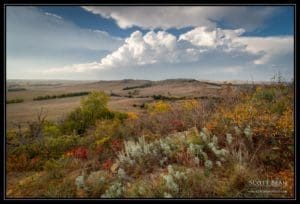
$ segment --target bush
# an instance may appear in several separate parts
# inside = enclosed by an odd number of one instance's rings
[[[55,179],[62,178],[64,175],[63,171],[64,167],[64,165],[62,161],[61,160],[57,160],[51,159],[47,161],[44,166],[44,171],[45,169],[48,173],[49,180],[50,179]]]
[[[46,138],[45,141],[45,147],[48,151],[48,157],[51,158],[58,158],[62,156],[64,152],[76,147],[80,142],[80,136],[65,135],[65,136],[54,137]]]
[[[6,104],[17,103],[21,103],[25,101],[21,98],[16,98],[18,99],[14,99],[8,100],[7,99]]]
[[[127,90],[139,88],[144,88],[152,86],[152,84],[151,83],[147,83],[142,85],[137,86],[127,87],[123,88],[123,90]]]
[[[49,123],[48,121],[48,123],[44,125],[43,130],[45,136],[48,137],[57,137],[61,135],[61,133],[60,126],[53,123]]]
[[[71,97],[80,96],[87,95],[91,92],[77,92],[73,93],[69,93],[56,95],[52,95],[40,96],[33,98],[34,101],[39,100],[45,100],[59,98]]]
[[[256,91],[253,96],[254,101],[265,100],[269,102],[273,102],[271,101],[275,100],[275,90],[271,88],[264,88],[258,87]]]
[[[13,92],[20,91],[24,91],[28,89],[23,88],[8,88],[8,92]]]
[[[83,98],[81,101],[81,106],[73,111],[69,115],[62,125],[62,132],[67,133],[72,133],[75,131],[76,134],[83,134],[87,128],[88,127],[95,124],[96,120],[99,119],[110,119],[114,118],[114,113],[110,112],[107,107],[108,97],[104,92],[91,92],[88,96],[87,98]]]

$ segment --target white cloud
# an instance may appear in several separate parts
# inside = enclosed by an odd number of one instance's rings
[[[60,19],[62,19],[62,17],[58,15],[52,13],[46,12],[43,14],[50,16]]]
[[[103,6],[83,6],[83,8],[95,14],[98,14],[106,18],[111,18],[115,20],[119,27],[123,28],[127,28],[135,26],[152,29],[157,28],[167,29],[170,28],[181,28],[189,26],[200,27],[198,26],[215,27],[216,25],[216,21],[221,21],[230,22],[230,24],[236,27],[243,27],[249,30],[253,30],[261,25],[271,16],[276,14],[276,7],[269,7],[265,6],[261,7],[229,6],[149,6],[145,7],[141,6],[136,7],[134,6],[111,7]]]
[[[235,42],[232,40],[243,34],[246,31],[243,29],[229,30],[225,30],[218,28],[214,29],[210,29],[206,27],[198,27],[186,33],[182,34],[179,38],[179,40],[185,40],[190,42],[195,45],[202,47],[213,48],[220,48],[225,51],[231,51],[234,49],[243,48],[244,45],[241,43]]]
[[[279,36],[275,37],[243,37],[235,38],[234,41],[240,43],[245,44],[246,46],[245,50],[248,52],[255,54],[260,54],[260,52],[262,56],[258,59],[253,62],[256,64],[265,64],[272,61],[272,59],[273,59],[281,55],[288,54],[288,53],[292,54],[293,50],[293,44],[294,44],[292,36]]]
[[[178,56],[176,46],[177,41],[176,37],[168,33],[163,31],[159,31],[158,33],[151,31],[144,35],[144,37],[140,31],[135,31],[126,39],[124,44],[115,51],[105,57],[98,63],[77,64],[69,66],[66,66],[61,69],[55,68],[48,70],[48,72],[62,72],[69,71],[73,70],[77,72],[82,72],[87,70],[96,69],[103,69],[119,67],[146,65],[149,64],[161,63],[165,61],[170,62],[174,62],[178,61]]]
[[[82,72],[90,70],[103,70],[113,68],[118,68],[142,66],[167,63],[171,64],[200,62],[207,61],[207,57],[215,56],[215,61],[220,60],[220,52],[223,58],[227,58],[230,61],[246,56],[252,56],[253,59],[252,64],[263,64],[272,63],[273,58],[292,52],[293,48],[293,40],[291,36],[281,37],[249,37],[241,36],[244,31],[243,29],[227,30],[218,28],[214,29],[203,27],[198,27],[188,32],[180,35],[178,39],[173,35],[164,31],[157,31],[159,32],[150,31],[143,36],[140,31],[135,31],[125,40],[124,44],[115,51],[109,54],[97,62],[82,64],[75,64],[70,66],[66,66],[61,69],[57,68],[53,68],[48,72],[72,72],[72,70],[76,72]],[[240,66],[235,65],[228,68],[228,64],[221,72],[235,74],[240,71]],[[246,61],[243,63],[251,63],[251,61]]]
[[[248,53],[261,56],[253,62],[256,64],[265,64],[272,61],[275,57],[293,52],[293,36],[260,37],[248,36],[240,36],[244,33],[244,29],[228,30],[224,30],[219,28],[213,29],[209,29],[205,27],[198,27],[184,34],[179,37],[180,40],[185,40],[190,42],[194,45],[201,47],[207,47],[211,49],[220,49],[226,52],[236,51],[243,52],[248,52]]]
[[[79,64],[67,65],[62,67],[52,68],[49,69],[44,71],[43,73],[57,73],[61,72],[65,73],[82,72],[89,70],[101,69],[104,68],[100,63],[94,62],[90,62],[92,63],[83,63]]]

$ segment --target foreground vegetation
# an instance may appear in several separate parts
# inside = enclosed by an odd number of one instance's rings
[[[80,106],[68,115],[63,121],[55,122],[47,121],[41,110],[36,121],[29,123],[27,131],[21,128],[7,132],[7,157],[6,166],[8,174],[8,197],[55,197],[66,198],[83,197],[104,198],[127,197],[191,198],[232,197],[293,197],[294,159],[294,86],[285,84],[278,83],[268,86],[257,85],[242,91],[234,91],[229,84],[221,93],[222,100],[204,99],[194,99],[174,101],[164,100],[157,100],[153,103],[145,104],[145,112],[138,114],[132,112],[122,113],[109,110],[107,104],[109,97],[102,92],[93,92],[82,99]],[[250,181],[277,180],[284,181],[284,185],[275,187],[276,193],[268,191],[252,192],[257,189]]]

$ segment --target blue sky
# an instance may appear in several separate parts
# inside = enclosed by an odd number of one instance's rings
[[[269,80],[274,73],[280,71],[288,81],[293,77],[293,54],[294,20],[293,6],[222,6],[205,7],[201,6],[174,7],[170,6],[145,7],[121,6],[115,7],[97,6],[7,6],[6,15],[7,79],[57,79],[94,80],[109,80],[129,78],[158,80],[169,78],[191,78],[211,80],[251,80],[264,81]]]

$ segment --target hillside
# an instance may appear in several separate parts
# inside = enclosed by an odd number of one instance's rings
[[[160,82],[151,82],[151,86],[129,89],[128,87],[142,86],[150,81],[137,81],[125,80],[116,82],[94,82],[56,88],[56,91],[63,88],[87,90],[97,89],[100,85],[105,92],[93,91],[87,96],[83,96],[81,101],[60,120],[48,120],[43,109],[39,112],[38,119],[29,123],[28,129],[10,129],[7,133],[7,197],[13,197],[94,198],[209,198],[213,197],[224,198],[238,197],[247,198],[269,197],[274,198],[293,198],[294,188],[293,184],[294,132],[294,87],[290,84],[253,85],[249,86],[215,85],[197,81],[168,80]],[[136,97],[125,97],[126,92],[139,89],[141,95],[161,94],[170,91],[169,98],[152,99],[142,107],[134,107],[142,111],[121,111],[110,107],[119,100],[140,100]],[[278,183],[271,186],[260,186],[261,191],[257,193],[257,186],[262,179]],[[218,101],[215,97],[196,98],[204,93],[195,91],[205,87],[207,92],[206,96],[218,96]],[[117,98],[108,94],[112,87],[115,93],[125,94]],[[176,90],[176,96],[186,96],[182,99],[173,98]],[[64,98],[52,100],[67,100],[72,98]],[[46,105],[51,100],[42,101]],[[129,105],[121,102],[120,106]]]

